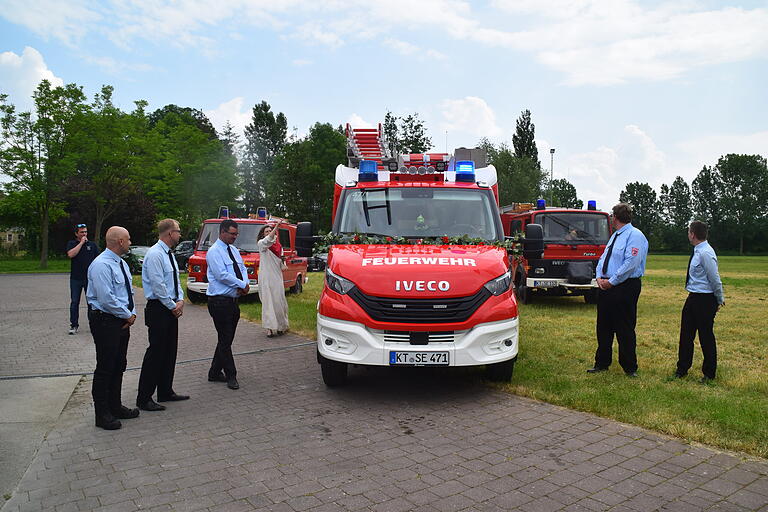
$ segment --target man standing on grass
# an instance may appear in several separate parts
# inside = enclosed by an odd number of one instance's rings
[[[139,382],[136,404],[139,409],[147,411],[163,411],[165,407],[151,399],[157,389],[157,401],[162,402],[188,400],[189,396],[176,393],[173,389],[173,381],[177,354],[178,338],[178,319],[182,316],[184,307],[184,296],[180,283],[179,274],[172,248],[178,244],[181,234],[178,222],[173,219],[163,219],[158,224],[159,241],[146,252],[142,267],[142,280],[145,296],[147,300],[145,308],[145,323],[148,328],[148,339],[149,343],[144,356]]]
[[[72,335],[77,334],[79,327],[79,304],[82,293],[86,291],[88,282],[87,272],[90,265],[98,255],[98,246],[93,242],[88,240],[88,230],[86,224],[77,224],[75,228],[75,239],[68,241],[66,248],[67,255],[71,261],[70,284],[71,299],[70,306],[70,328],[67,334]]]
[[[716,253],[707,241],[708,225],[698,220],[691,222],[687,237],[694,248],[688,265],[685,288],[689,293],[682,311],[677,367],[674,377],[683,379],[692,365],[694,348],[693,343],[697,330],[703,355],[702,374],[701,382],[706,383],[714,379],[716,374],[717,360],[716,340],[713,330],[715,315],[725,304],[723,289],[718,270],[718,263]]]
[[[599,289],[598,296],[596,330],[598,345],[595,356],[595,365],[586,372],[595,373],[607,370],[612,361],[612,349],[614,334],[617,338],[619,349],[619,363],[628,377],[637,377],[636,334],[637,305],[641,289],[641,278],[644,274],[648,249],[648,241],[642,232],[631,225],[632,211],[630,204],[620,203],[613,207],[611,218],[614,231],[605,250],[599,260],[596,269],[596,276]]]

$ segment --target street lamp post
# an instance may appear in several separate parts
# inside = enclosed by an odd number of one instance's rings
[[[551,158],[550,173],[550,205],[553,205],[553,161],[555,150],[555,148],[551,148],[550,151]]]

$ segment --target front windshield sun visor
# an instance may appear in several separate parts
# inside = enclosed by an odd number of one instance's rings
[[[335,274],[329,269],[326,269],[326,282],[329,288],[336,292],[340,294],[346,294],[354,288],[355,284],[351,281]]]
[[[486,283],[484,287],[495,296],[498,296],[504,293],[510,289],[512,279],[511,278],[511,271],[506,271],[505,273],[498,277]]]

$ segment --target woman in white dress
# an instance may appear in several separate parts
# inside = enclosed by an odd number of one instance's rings
[[[265,225],[259,233],[257,241],[260,258],[258,273],[258,292],[262,306],[262,326],[267,329],[267,337],[272,337],[284,334],[288,329],[288,306],[286,301],[282,269],[283,265],[282,254],[282,247],[277,238],[282,221],[274,225]]]

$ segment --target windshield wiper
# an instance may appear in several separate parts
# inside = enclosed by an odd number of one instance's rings
[[[373,209],[386,208],[388,225],[392,224],[391,212],[389,196],[389,188],[379,188],[375,189],[366,189],[362,190],[362,195],[363,209],[367,226],[371,227],[370,215],[369,211]],[[373,206],[368,206],[367,193],[370,192],[379,192],[383,190],[384,191],[385,199],[385,204]]]
[[[591,234],[574,226],[571,225],[568,221],[556,216],[552,214],[548,214],[547,217],[565,229],[568,233],[574,229],[582,239],[586,234],[587,240],[596,243],[597,243],[597,239]],[[562,240],[566,242],[571,240]]]

